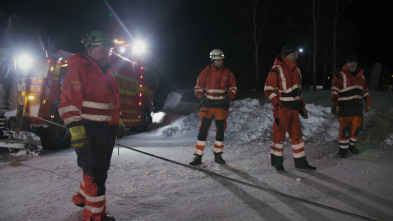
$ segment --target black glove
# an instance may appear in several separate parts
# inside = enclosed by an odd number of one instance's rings
[[[304,119],[308,119],[308,112],[306,108],[305,107],[301,108],[298,112],[300,116],[301,115]]]
[[[204,95],[203,95],[200,100],[201,101],[201,105],[207,107],[209,106],[209,99]]]
[[[225,107],[229,107],[230,105],[230,100],[228,96],[224,96],[226,97],[222,100],[222,106]]]
[[[338,113],[338,111],[339,107],[337,106],[332,106],[331,108],[331,112],[333,115],[337,115]]]

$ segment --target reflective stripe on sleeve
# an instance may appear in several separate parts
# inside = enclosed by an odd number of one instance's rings
[[[101,115],[85,114],[81,114],[81,116],[84,120],[85,119],[93,121],[97,121],[101,122],[106,121],[110,121],[112,120],[112,116],[105,115]]]
[[[81,116],[72,116],[74,117],[65,118],[64,120],[64,124],[67,125],[73,122],[81,121],[82,120]]]
[[[268,98],[270,100],[271,100],[276,96],[278,95],[275,93],[271,93]]]
[[[67,106],[64,106],[66,107],[60,108],[58,110],[60,115],[63,115],[65,113],[74,111],[81,112],[80,109],[75,106],[71,105]]]
[[[101,103],[89,101],[83,101],[83,102],[82,106],[84,107],[100,109],[113,109],[113,104],[111,103]]]

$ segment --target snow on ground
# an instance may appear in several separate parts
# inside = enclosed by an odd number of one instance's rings
[[[369,220],[393,220],[393,162],[393,94],[372,91],[373,110],[365,114],[365,126],[357,145],[362,154],[343,159],[336,157],[337,149],[338,122],[330,113],[330,91],[304,91],[310,118],[301,120],[306,147],[306,153],[309,163],[319,169],[315,172],[303,172],[294,169],[289,143],[284,144],[284,165],[288,173],[278,175],[270,165],[269,145],[271,137],[272,114],[270,105],[265,98],[255,99],[247,98],[234,101],[231,105],[223,157],[227,162],[226,167],[215,164],[212,152],[215,130],[213,122],[205,151],[202,168],[224,176],[254,185],[259,188],[232,182],[227,179],[195,170],[121,147],[115,147],[107,184],[107,211],[119,220]],[[0,220],[79,220],[83,209],[72,205],[71,198],[78,189],[82,171],[77,167],[75,153],[70,149],[45,153],[40,156],[27,157],[21,161],[10,161],[2,160],[0,164]],[[197,112],[181,117],[167,125],[146,133],[130,135],[120,140],[121,144],[181,163],[187,164],[192,160],[199,122]]]

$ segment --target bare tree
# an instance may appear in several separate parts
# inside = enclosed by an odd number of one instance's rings
[[[334,0],[334,6],[335,6],[333,22],[333,37],[332,35],[333,41],[333,46],[332,44],[333,51],[333,55],[332,70],[334,70],[336,69],[337,57],[337,51],[338,33],[338,25],[340,21],[340,19],[345,11],[345,10],[351,1],[352,0]]]
[[[312,28],[313,36],[313,46],[312,65],[312,76],[313,82],[312,80],[313,86],[313,90],[316,90],[316,83],[317,67],[317,63],[318,43],[318,30],[321,17],[320,9],[321,10],[320,0],[312,0],[312,24],[313,30]]]
[[[236,11],[245,18],[247,25],[249,33],[245,37],[251,39],[253,44],[254,57],[255,67],[255,72],[254,76],[256,85],[255,85],[258,90],[263,88],[263,84],[260,79],[260,50],[263,38],[264,38],[264,31],[266,30],[269,23],[274,16],[275,12],[273,5],[274,1],[268,0],[246,0],[242,1],[237,1]]]

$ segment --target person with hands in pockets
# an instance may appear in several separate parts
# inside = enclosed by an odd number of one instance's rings
[[[273,107],[273,115],[274,119],[273,126],[273,138],[270,146],[271,164],[276,170],[278,172],[285,172],[283,164],[283,150],[286,133],[288,133],[291,145],[292,152],[294,160],[295,168],[310,171],[315,171],[316,167],[309,165],[305,155],[304,141],[302,137],[301,125],[300,123],[299,114],[304,118],[308,118],[305,101],[302,96],[302,81],[300,69],[297,66],[296,61],[302,49],[292,44],[288,44],[283,47],[281,54],[277,56],[271,69],[265,84],[264,93],[272,103]]]

